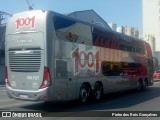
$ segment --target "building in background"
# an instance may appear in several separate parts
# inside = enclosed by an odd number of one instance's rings
[[[113,31],[117,31],[117,24],[113,23],[108,23],[108,24]]]
[[[153,35],[155,39],[155,56],[158,60],[160,64],[160,0],[142,0],[142,14],[143,30],[143,34],[144,36],[148,34],[151,35]]]
[[[140,37],[138,28],[134,28],[134,35],[135,37],[140,39]]]
[[[160,0],[143,0],[142,5],[142,12],[143,18],[142,16],[143,21],[142,19],[143,23],[143,35],[148,34],[154,35],[155,37],[155,41],[156,45],[155,48],[156,46],[156,51],[160,51]]]
[[[101,27],[108,29],[111,29],[105,20],[100,17],[94,10],[86,10],[82,11],[77,11],[72,13],[66,14],[67,16],[77,19],[90,23],[94,24]]]
[[[108,24],[112,30],[120,33],[134,37],[139,38],[139,32],[137,28],[133,27],[129,27],[125,26],[127,27],[122,26],[118,26],[117,28],[117,24],[113,23],[110,23]]]
[[[145,34],[143,38],[143,39],[149,43],[151,47],[152,51],[152,54],[154,58],[155,56],[155,37],[154,36],[149,34]]]
[[[108,23],[104,20],[93,10],[86,10],[82,11],[77,11],[72,13],[66,14],[64,14],[70,17],[74,18],[87,22],[94,24],[107,29],[112,29],[114,31],[118,32],[134,37],[139,38],[139,32],[137,28],[131,27],[127,27],[121,26],[117,27],[117,24],[113,23]]]
[[[125,34],[125,27],[121,26],[118,26],[116,31],[120,33]]]
[[[4,45],[5,37],[6,23],[6,22],[9,16],[13,16],[12,15],[6,12],[0,11],[0,85],[3,84],[5,84],[5,43]]]
[[[126,26],[124,29],[125,29],[125,34],[136,38],[139,38],[139,33],[138,29],[134,27],[130,27]]]
[[[4,73],[5,69],[5,44],[4,46],[5,36],[6,24],[1,24],[0,27],[0,85],[5,83],[5,71]]]
[[[0,27],[0,65],[4,65],[5,63],[5,44],[4,46],[5,36],[6,24],[2,24]]]
[[[130,36],[134,36],[134,28],[132,27],[125,27],[125,34]]]

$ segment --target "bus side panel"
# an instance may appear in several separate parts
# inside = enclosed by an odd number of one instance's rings
[[[135,88],[137,87],[138,76],[135,72],[138,68],[130,68],[134,65],[141,64],[141,58],[142,60],[141,54],[136,54],[138,53],[132,51],[135,47],[131,39],[129,43],[129,37],[120,36],[110,31],[104,31],[92,26],[86,25],[73,20],[68,19],[64,17],[56,16],[54,19],[55,28],[56,32],[55,57],[55,76],[57,80],[55,84],[61,85],[64,82],[63,86],[65,90],[63,91],[59,90],[62,94],[64,101],[68,94],[68,83],[67,81],[69,77],[68,75],[75,76],[77,77],[77,90],[76,94],[79,95],[79,91],[82,83],[87,82],[93,87],[96,81],[102,82],[104,86],[104,92],[106,93]],[[62,83],[58,84],[58,79]],[[60,62],[62,66],[58,65]],[[55,93],[58,95],[59,93]],[[58,89],[54,90],[57,91]],[[72,61],[70,62],[67,61]]]

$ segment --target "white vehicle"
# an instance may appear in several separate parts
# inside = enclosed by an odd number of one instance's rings
[[[6,29],[5,51],[6,63],[6,82],[7,92],[10,98],[35,101],[52,101],[56,102],[73,100],[78,99],[82,102],[87,102],[91,94],[97,101],[101,98],[103,94],[137,88],[142,89],[152,84],[153,79],[152,78],[152,58],[150,46],[147,42],[140,40],[111,31],[92,24],[50,11],[40,10],[33,11],[28,11],[13,15],[9,20]]]

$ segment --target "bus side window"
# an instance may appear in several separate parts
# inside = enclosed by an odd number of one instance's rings
[[[67,77],[67,62],[62,60],[56,60],[56,77],[58,78],[62,78]]]
[[[118,63],[114,62],[110,62],[102,61],[101,65],[102,67],[102,74],[105,76],[119,76],[121,71],[121,63],[119,62],[120,63],[116,62]]]
[[[106,76],[110,76],[111,74],[111,64],[104,61],[103,60],[101,64],[102,70],[102,74]]]

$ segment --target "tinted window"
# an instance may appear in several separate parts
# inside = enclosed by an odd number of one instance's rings
[[[64,40],[68,42],[73,42],[81,44],[84,44],[93,45],[92,42],[91,26],[84,24],[81,23],[75,20],[70,19],[66,17],[55,16],[53,19],[54,24],[55,28],[56,35],[59,40]]]
[[[102,70],[102,74],[106,76],[116,76],[120,75],[121,69],[121,63],[119,62],[120,63],[116,62],[111,62],[103,61],[101,64]]]

